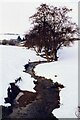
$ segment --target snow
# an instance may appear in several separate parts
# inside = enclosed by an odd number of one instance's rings
[[[72,47],[65,47],[59,50],[58,53],[59,57],[59,61],[48,63],[41,64],[37,66],[36,65],[35,71],[37,75],[45,76],[45,77],[53,79],[53,82],[57,82],[56,81],[64,85],[66,87],[60,91],[60,97],[61,107],[59,108],[54,110],[53,113],[57,118],[76,118],[75,112],[78,105],[78,44],[76,41],[75,44],[72,45]],[[27,50],[26,48],[14,46],[6,46],[0,45],[0,69],[1,67],[0,72],[0,85],[1,83],[0,90],[0,105],[5,105],[4,102],[4,97],[8,96],[7,95],[7,89],[8,87],[10,82],[14,82],[18,77],[22,77],[22,81],[18,84],[21,89],[26,90],[24,89],[35,92],[33,89],[34,86],[33,81],[34,79],[28,74],[23,72],[25,63],[28,63],[28,60],[35,61],[40,60],[42,59],[38,56],[36,56],[35,52],[30,49],[31,50]],[[54,76],[57,75],[57,77]]]
[[[59,51],[58,53],[60,57],[59,61],[50,63],[46,63],[42,65],[38,65],[35,70],[37,75],[46,76],[48,78],[52,78],[54,83],[55,81],[56,83],[56,81],[64,85],[66,87],[61,91],[60,95],[61,99],[60,101],[62,105],[61,106],[59,109],[55,109],[53,112],[56,117],[61,118],[74,118],[76,117],[75,114],[76,109],[78,105],[78,44],[77,41],[73,46],[73,47],[66,48],[68,47],[66,47],[60,50]],[[54,76],[57,75],[57,77]]]
[[[26,89],[30,91],[34,91],[33,89],[34,85],[33,80],[35,79],[31,78],[31,76],[30,75],[24,72],[23,73],[24,67],[24,66],[27,62],[28,64],[29,58],[31,61],[35,61],[40,59],[40,57],[37,57],[34,51],[30,50],[26,50],[26,48],[24,48],[13,46],[6,46],[0,45],[0,69],[1,67],[0,72],[0,85],[1,83],[0,90],[0,105],[5,105],[4,102],[4,97],[7,97],[7,88],[9,87],[9,83],[12,82],[13,82],[19,77],[23,78],[22,79],[22,81],[23,82],[19,83],[20,88],[24,90]]]
[[[12,34],[8,35],[7,33],[2,33],[4,34],[0,34],[0,40],[8,40],[12,39],[16,40],[18,37],[18,36],[22,37],[20,38],[23,39],[24,35],[19,34],[21,35],[17,34],[19,35],[15,35],[15,33],[14,32],[12,36]]]

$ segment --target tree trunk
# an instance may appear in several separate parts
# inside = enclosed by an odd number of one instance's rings
[[[58,61],[57,52],[56,48],[54,51],[54,60],[57,61]]]
[[[50,62],[50,59],[48,55],[48,51],[46,50],[45,49],[45,53],[47,61]]]

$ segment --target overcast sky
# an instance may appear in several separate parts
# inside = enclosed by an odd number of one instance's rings
[[[35,13],[36,12],[36,8],[42,3],[45,3],[51,5],[60,7],[65,6],[69,7],[67,8],[71,8],[74,10],[71,12],[72,20],[77,23],[78,23],[78,1],[80,0],[0,0],[0,33],[18,33],[23,34],[29,30],[30,28],[31,21],[30,23],[29,18],[29,17]]]

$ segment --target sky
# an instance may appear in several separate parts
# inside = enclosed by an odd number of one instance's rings
[[[36,8],[40,6],[41,3],[46,3],[47,4],[60,7],[67,6],[68,8],[72,8],[74,10],[71,13],[72,18],[73,22],[74,22],[78,23],[78,1],[80,0],[44,0],[45,1],[41,0],[34,0],[34,3],[33,0],[0,0],[0,33],[16,33],[23,34],[25,33],[30,29],[31,25],[31,20],[30,22],[29,17],[33,15],[36,11]]]

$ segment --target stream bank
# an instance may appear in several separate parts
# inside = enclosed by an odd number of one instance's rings
[[[35,93],[28,91],[24,90],[26,91],[22,91],[15,97],[19,98],[17,100],[15,98],[16,102],[16,105],[13,105],[12,110],[12,112],[7,116],[6,117],[10,119],[11,118],[21,118],[19,119],[28,118],[53,118],[57,119],[52,113],[53,110],[59,108],[60,106],[60,98],[59,94],[61,89],[65,87],[64,86],[56,82],[55,84],[53,81],[53,80],[45,78],[46,77],[38,76],[36,75],[34,69],[37,66],[35,65],[41,64],[47,62],[45,61],[37,61],[33,62],[30,62],[23,67],[27,68],[22,72],[25,72],[29,74],[35,79],[34,81],[35,87],[33,88],[36,92]],[[19,97],[20,93],[21,93],[23,94]]]

